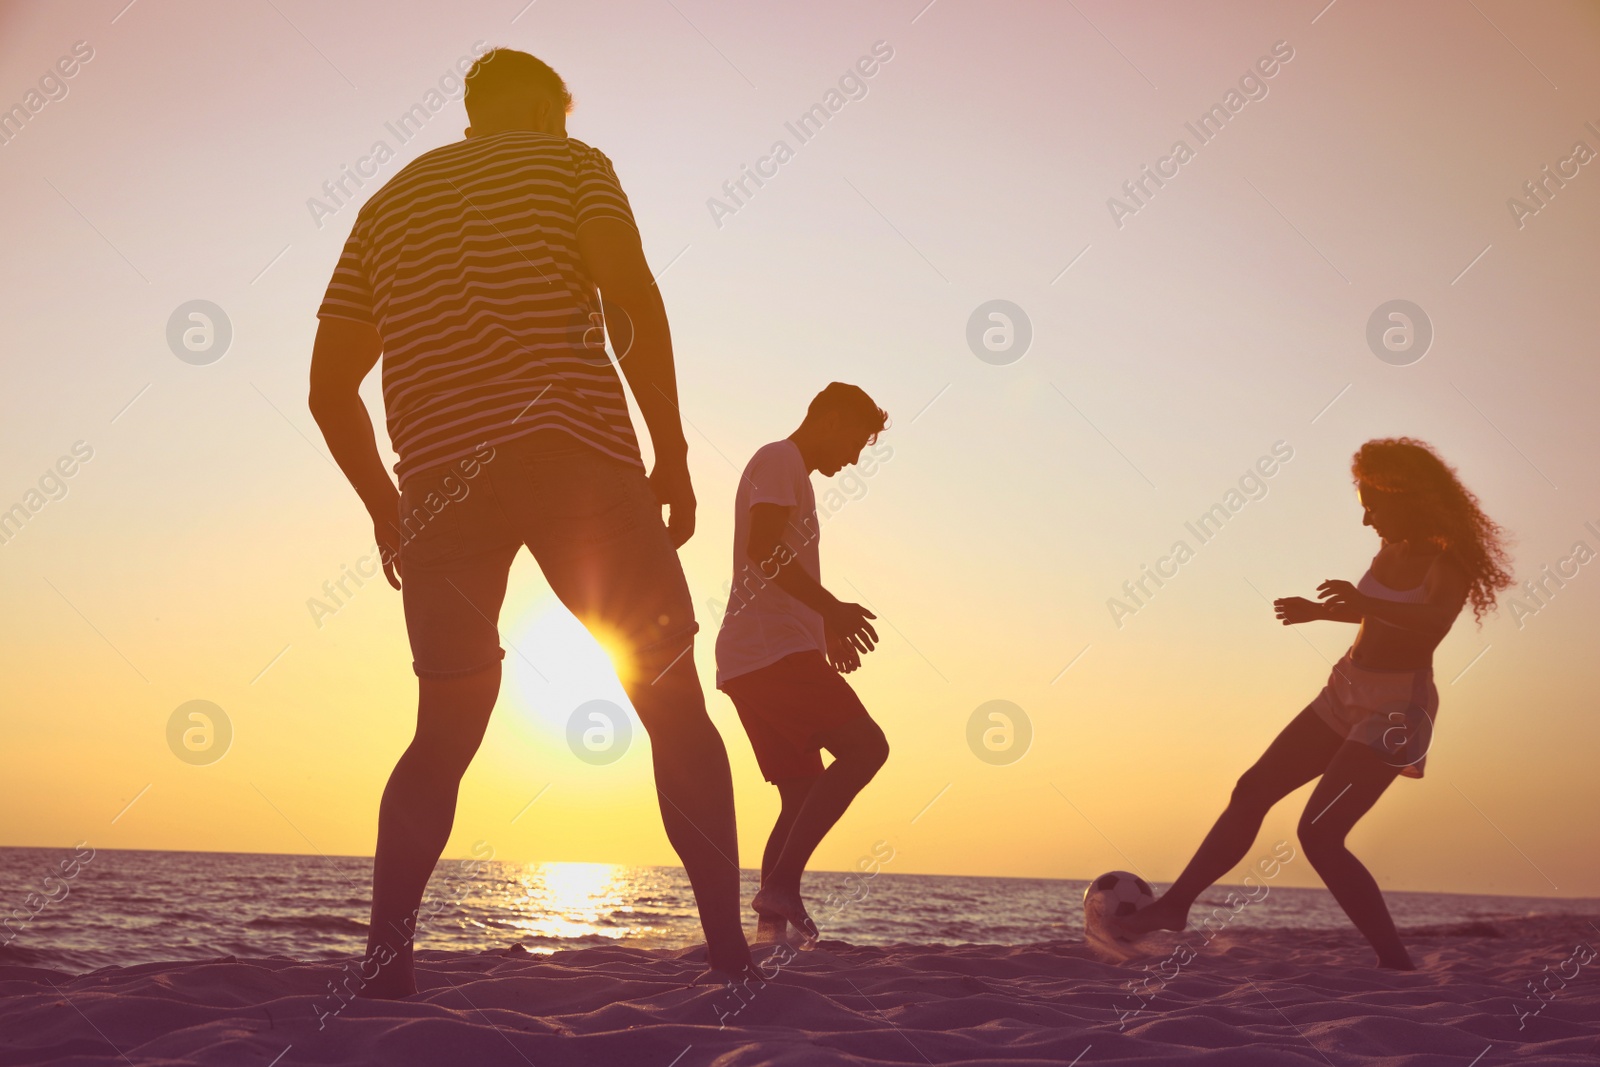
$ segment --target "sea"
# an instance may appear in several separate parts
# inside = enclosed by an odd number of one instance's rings
[[[0,848],[0,963],[83,973],[105,967],[232,956],[330,960],[357,957],[364,947],[372,858],[211,852]],[[534,954],[610,943],[646,948],[680,948],[702,941],[690,887],[682,868],[583,863],[445,859],[437,867],[421,911],[419,950],[483,951],[519,944]],[[803,887],[824,937],[860,945],[927,944],[1021,944],[1082,939],[1085,881],[892,873],[881,869],[876,873],[808,872]],[[1401,929],[1558,914],[1600,915],[1600,900],[1394,892],[1385,895]],[[1344,929],[1349,923],[1326,890],[1268,885],[1268,894],[1236,911],[1225,898],[1233,887],[1219,885],[1202,898],[1192,918],[1227,907],[1230,929]],[[746,871],[744,899],[757,889],[756,871]]]

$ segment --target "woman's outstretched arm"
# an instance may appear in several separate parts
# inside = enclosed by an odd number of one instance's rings
[[[1274,601],[1275,616],[1286,625],[1293,625],[1311,621],[1336,621],[1358,623],[1362,621],[1360,615],[1344,608],[1299,597],[1285,597]]]

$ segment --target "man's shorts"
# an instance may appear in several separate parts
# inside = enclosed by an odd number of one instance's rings
[[[869,717],[866,709],[848,683],[827,662],[821,650],[798,651],[764,667],[725,680],[720,687],[733,702],[753,748],[760,769],[766,781],[815,777],[823,773],[821,737],[856,719]]]
[[[559,431],[545,430],[481,449],[473,459],[411,475],[401,491],[401,580],[406,622],[417,676],[433,679],[462,677],[495,667],[505,657],[496,625],[513,559],[526,544],[556,596],[598,638],[620,654],[615,666],[625,684],[640,677],[647,684],[690,647],[697,628],[688,585],[643,468],[611,457]]]
[[[1326,686],[1308,706],[1341,737],[1369,746],[1387,763],[1409,778],[1422,778],[1440,699],[1430,669],[1414,670],[1375,669],[1354,664],[1348,652],[1334,667]]]

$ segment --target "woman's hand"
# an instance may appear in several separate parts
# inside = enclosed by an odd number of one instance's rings
[[[1335,621],[1358,623],[1364,620],[1366,598],[1351,582],[1331,579],[1323,582],[1318,588],[1318,594],[1321,599],[1325,618]]]
[[[1325,620],[1328,616],[1323,605],[1302,597],[1287,597],[1274,600],[1275,615],[1286,626],[1312,621]]]

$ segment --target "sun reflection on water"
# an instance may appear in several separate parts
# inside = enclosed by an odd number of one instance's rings
[[[508,904],[515,915],[509,925],[528,938],[571,939],[595,936],[615,940],[638,936],[640,932],[632,918],[636,893],[635,870],[616,864],[557,862],[530,864],[507,885]],[[531,950],[538,951],[538,946],[528,945]]]

